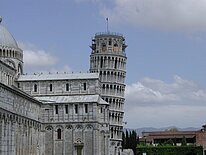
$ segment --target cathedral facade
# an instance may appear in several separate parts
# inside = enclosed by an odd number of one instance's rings
[[[90,60],[90,73],[71,73],[43,74],[23,75],[23,52],[18,46],[14,38],[2,24],[2,19],[0,19],[0,155],[121,155],[122,151],[121,142],[122,144],[124,94],[125,86],[124,82],[126,73],[126,66],[125,41],[123,36],[119,34],[109,32],[96,34],[92,40]]]

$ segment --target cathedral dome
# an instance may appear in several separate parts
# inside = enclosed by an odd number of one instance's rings
[[[0,46],[4,46],[5,47],[18,49],[18,47],[17,43],[14,38],[5,27],[1,24],[2,20],[1,16],[0,18]]]

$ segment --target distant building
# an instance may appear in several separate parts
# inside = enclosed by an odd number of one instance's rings
[[[204,150],[204,154],[206,155],[206,126],[205,124],[201,130],[193,131],[173,131],[175,132],[167,131],[163,131],[157,132],[159,131],[153,132],[144,132],[143,131],[142,136],[140,139],[140,143],[144,143],[148,145],[152,145],[157,146],[157,145],[166,143],[169,140],[173,140],[171,141],[175,144],[173,145],[181,146],[184,137],[187,145],[191,145],[202,146]]]
[[[175,145],[180,146],[182,142],[183,138],[185,138],[188,145],[191,144],[195,144],[196,142],[196,131],[177,131],[173,132],[165,131],[162,131],[158,132],[143,132],[143,135],[141,139],[140,137],[140,142],[145,142],[143,143],[155,145],[162,144],[166,143],[168,140],[172,140]]]
[[[1,23],[2,19],[0,17],[0,154],[3,155],[121,155],[121,145],[122,139],[124,94],[125,86],[124,81],[126,73],[126,57],[125,50],[126,46],[123,36],[115,33],[104,33],[96,34],[91,45],[92,51],[90,58],[90,73],[66,74],[43,74],[23,75],[23,52],[18,46],[14,38]]]

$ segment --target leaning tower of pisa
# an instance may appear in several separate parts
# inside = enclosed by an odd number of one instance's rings
[[[124,110],[123,111],[124,103],[125,80],[126,72],[126,62],[127,58],[126,55],[125,50],[127,46],[125,43],[125,38],[120,34],[108,32],[103,33],[97,33],[92,40],[92,45],[90,46],[92,50],[90,57],[90,73],[99,72],[100,76],[101,84],[101,93],[102,97],[105,101],[109,103],[110,107],[109,117],[110,121],[110,155],[121,155],[122,145],[123,118]]]

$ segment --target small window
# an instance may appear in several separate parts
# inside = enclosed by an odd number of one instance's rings
[[[86,83],[83,84],[84,90],[86,90]]]
[[[69,91],[69,84],[67,82],[66,87],[66,91]]]
[[[20,88],[20,83],[17,83],[17,87]]]
[[[57,129],[57,139],[61,139],[61,129]]]
[[[34,84],[34,92],[37,92],[37,84]]]
[[[52,91],[52,84],[50,84],[50,91]]]
[[[75,114],[78,114],[78,105],[75,105]]]
[[[68,114],[68,105],[65,105],[65,113]]]
[[[100,69],[101,68],[103,67],[103,57],[101,57]]]
[[[85,104],[85,113],[88,113],[88,104]]]
[[[55,113],[58,114],[58,105],[55,105]]]
[[[111,45],[112,43],[111,39],[110,39],[108,44]]]
[[[117,69],[117,59],[115,59],[115,64],[114,68]]]
[[[101,106],[100,113],[103,113],[103,108]]]
[[[106,44],[104,42],[102,45],[102,51],[104,51],[105,53],[106,49]]]

